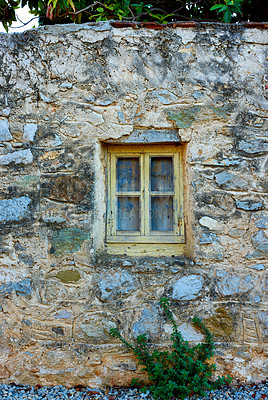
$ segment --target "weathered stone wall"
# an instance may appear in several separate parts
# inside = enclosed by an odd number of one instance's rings
[[[125,28],[117,29],[108,22],[90,25],[46,27],[19,34],[0,35],[0,143],[1,190],[0,195],[1,247],[0,270],[0,378],[4,382],[102,386],[128,383],[138,372],[136,362],[117,341],[111,339],[107,331],[116,324],[129,339],[147,331],[153,343],[167,343],[170,327],[159,313],[158,302],[163,293],[171,299],[173,311],[185,337],[197,341],[203,338],[191,327],[191,316],[201,316],[212,331],[217,345],[216,358],[220,372],[226,372],[242,380],[260,380],[266,377],[268,329],[267,302],[268,286],[267,263],[268,246],[267,181],[267,83],[266,56],[267,30],[252,29],[237,25],[202,24],[186,28],[180,26],[158,30]],[[185,194],[186,246],[185,256],[153,257],[108,256],[105,251],[106,176],[105,142],[127,136],[138,129],[148,131],[150,136],[174,131],[185,148],[184,172]]]

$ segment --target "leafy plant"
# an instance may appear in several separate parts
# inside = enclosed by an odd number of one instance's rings
[[[110,20],[120,20],[128,22],[152,22],[165,23],[177,21],[216,21],[222,18],[223,12],[223,22],[230,22],[231,18],[236,22],[243,21],[266,21],[268,14],[267,6],[260,0],[151,0],[139,2],[135,0],[0,0],[0,21],[7,30],[17,18],[16,13],[16,9],[20,7],[28,6],[32,14],[38,18],[40,25],[45,25],[56,24],[94,22]],[[22,24],[26,26],[29,21]]]
[[[241,14],[241,9],[243,0],[224,0],[224,4],[217,4],[211,7],[210,10],[216,10],[218,13],[223,12],[223,16],[222,21],[226,23],[230,23],[233,15],[234,13],[238,15],[239,14]]]
[[[110,333],[114,338],[118,338],[124,345],[136,355],[139,364],[144,366],[142,370],[148,374],[149,381],[149,385],[145,385],[143,381],[133,380],[133,384],[143,387],[142,391],[149,390],[155,399],[168,400],[174,397],[182,400],[195,394],[204,395],[205,391],[214,389],[224,384],[231,382],[231,378],[227,375],[227,378],[223,377],[218,377],[215,381],[211,381],[212,373],[216,369],[215,365],[208,362],[213,355],[214,344],[211,334],[199,318],[195,317],[192,321],[195,327],[199,329],[205,336],[205,341],[192,347],[189,344],[182,336],[169,307],[169,301],[165,298],[161,298],[160,303],[168,320],[172,325],[173,331],[171,335],[172,345],[172,351],[164,351],[154,350],[150,353],[146,335],[139,335],[134,345],[123,338],[118,329],[111,329]]]

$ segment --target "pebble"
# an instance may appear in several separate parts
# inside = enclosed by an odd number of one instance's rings
[[[137,389],[123,388],[112,388],[104,390],[85,387],[80,385],[71,389],[68,389],[63,386],[44,387],[40,387],[40,385],[33,387],[23,385],[7,384],[0,384],[0,399],[3,400],[85,400],[154,400],[147,390],[146,394],[141,392]],[[257,384],[228,386],[207,393],[205,397],[199,397],[195,396],[184,400],[245,400],[252,399],[259,400],[268,399],[268,381]]]

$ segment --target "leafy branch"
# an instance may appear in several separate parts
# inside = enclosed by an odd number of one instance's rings
[[[230,23],[233,15],[236,14],[238,15],[242,13],[241,9],[243,1],[244,0],[224,0],[224,4],[217,4],[210,8],[211,11],[216,10],[218,14],[219,13],[223,12],[223,19],[222,17],[223,22],[228,23]]]
[[[208,361],[213,357],[214,344],[211,334],[199,318],[193,318],[192,322],[195,327],[202,332],[205,338],[204,342],[191,347],[187,341],[183,339],[169,306],[169,301],[165,298],[161,298],[160,303],[168,320],[172,326],[171,342],[172,341],[172,350],[168,351],[164,351],[154,350],[150,353],[146,335],[139,335],[135,344],[131,343],[124,338],[117,329],[111,329],[109,334],[118,339],[137,357],[139,365],[143,365],[142,371],[146,372],[150,383],[147,385],[142,381],[134,379],[132,383],[136,386],[142,387],[143,391],[149,390],[155,399],[169,400],[175,397],[182,400],[195,394],[200,395],[205,395],[205,391],[212,390],[224,384],[228,384],[231,380],[230,376],[224,377],[219,377],[213,381],[211,379],[216,367]]]

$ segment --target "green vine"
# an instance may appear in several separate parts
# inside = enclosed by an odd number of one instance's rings
[[[215,365],[208,362],[213,355],[214,345],[211,334],[199,318],[193,318],[192,322],[195,327],[202,332],[205,337],[204,342],[191,347],[188,342],[184,340],[179,330],[169,306],[169,301],[165,298],[161,298],[160,303],[168,320],[172,326],[171,342],[172,341],[172,351],[164,351],[154,350],[150,352],[146,335],[139,335],[135,344],[128,342],[120,333],[117,329],[111,329],[110,334],[115,338],[119,339],[128,349],[134,353],[138,360],[139,364],[143,365],[142,371],[147,373],[149,381],[148,386],[142,381],[135,379],[131,383],[136,386],[141,387],[143,391],[149,390],[152,395],[155,399],[168,400],[174,398],[184,400],[187,396],[198,395],[205,395],[205,391],[212,390],[224,384],[231,382],[231,378],[227,375],[227,377],[219,377],[213,381],[211,380],[213,373],[216,369]]]

